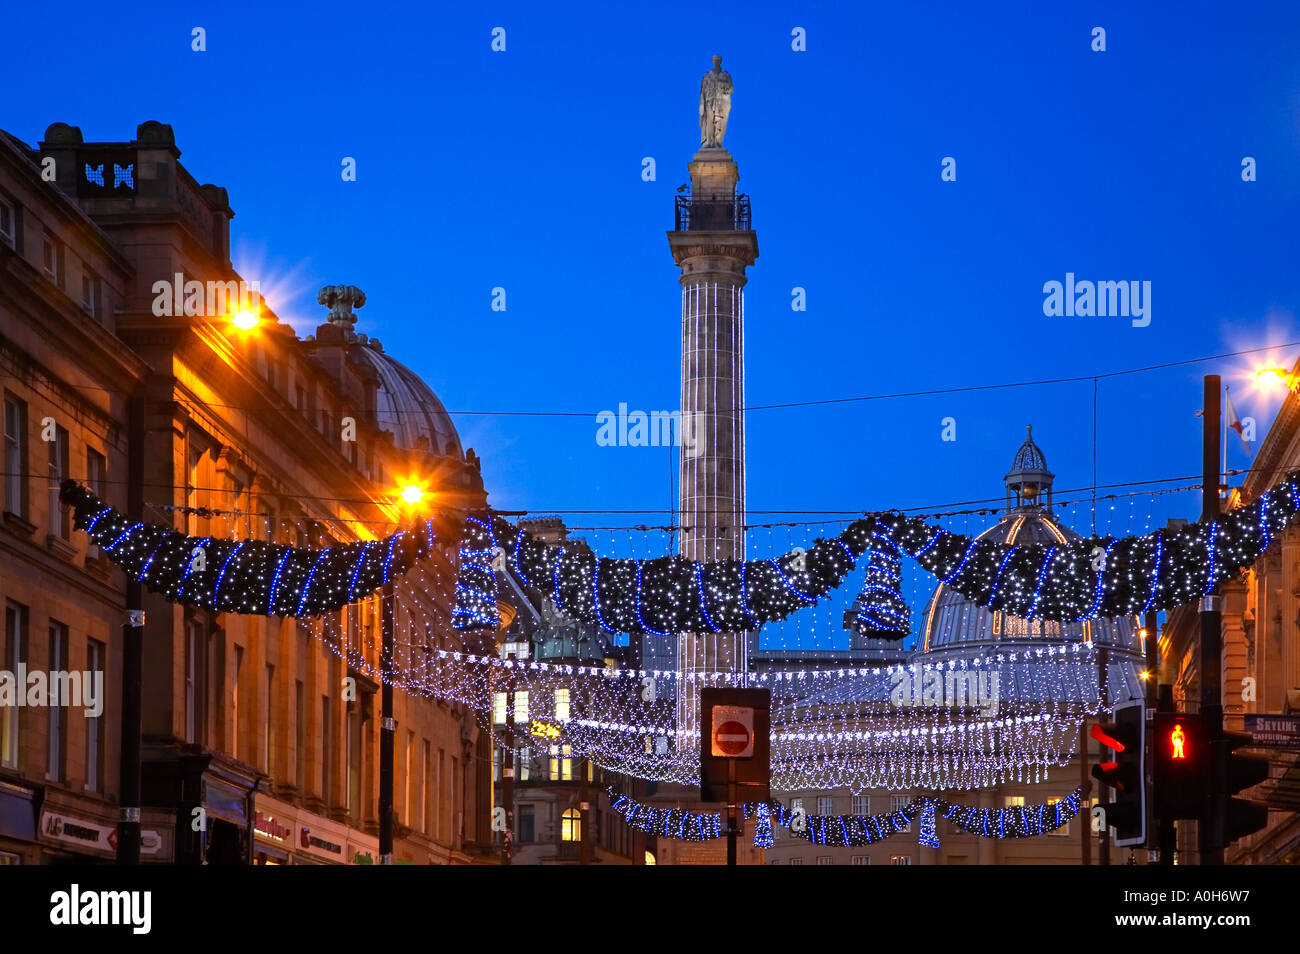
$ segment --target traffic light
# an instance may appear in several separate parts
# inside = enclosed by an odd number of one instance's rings
[[[1115,844],[1120,846],[1144,844],[1146,837],[1146,804],[1145,753],[1146,744],[1145,705],[1140,699],[1117,707],[1112,712],[1115,722],[1094,724],[1090,735],[1114,752],[1114,761],[1102,762],[1092,768],[1092,775],[1115,792],[1114,800],[1099,806],[1105,811],[1105,824],[1115,828]]]
[[[1269,764],[1266,758],[1234,754],[1236,748],[1252,744],[1251,736],[1239,733],[1224,733],[1222,738],[1211,744],[1223,784],[1221,791],[1226,797],[1223,844],[1227,844],[1266,827],[1269,812],[1265,806],[1231,796],[1268,778]]]
[[[1154,715],[1152,737],[1152,770],[1154,816],[1162,821],[1200,818],[1209,788],[1210,751],[1207,747],[1203,722],[1200,716],[1169,712],[1158,712]]]

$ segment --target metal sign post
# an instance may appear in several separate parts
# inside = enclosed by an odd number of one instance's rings
[[[701,800],[705,802],[726,801],[728,816],[727,839],[727,865],[737,864],[737,839],[740,833],[740,808],[742,803],[767,801],[770,796],[770,691],[765,689],[728,689],[706,688],[700,692],[700,712]]]

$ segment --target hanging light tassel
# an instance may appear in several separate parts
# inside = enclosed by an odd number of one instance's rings
[[[901,593],[900,557],[898,547],[891,538],[877,531],[870,537],[867,553],[867,568],[863,586],[846,620],[846,625],[858,639],[902,640],[910,633],[910,608]]]
[[[771,848],[774,842],[769,805],[765,802],[759,802],[756,807],[756,814],[755,831],[753,841],[754,846],[758,848]]]
[[[940,847],[940,843],[937,833],[934,801],[925,798],[922,809],[918,840],[921,845],[936,849]]]

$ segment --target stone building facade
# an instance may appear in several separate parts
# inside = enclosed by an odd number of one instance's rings
[[[230,208],[224,188],[199,184],[181,164],[170,126],[149,121],[130,142],[85,143],[78,128],[55,123],[36,148],[0,133],[0,373],[5,405],[5,475],[0,541],[0,592],[6,615],[0,669],[103,670],[107,697],[100,717],[88,720],[76,707],[0,710],[0,859],[22,863],[112,860],[118,809],[125,575],[75,531],[52,489],[64,476],[83,481],[112,505],[125,510],[132,453],[144,467],[145,518],[198,534],[321,545],[383,535],[403,515],[395,494],[407,480],[427,485],[445,507],[481,506],[486,501],[475,453],[464,450],[441,404],[421,380],[353,327],[365,295],[347,286],[326,287],[319,298],[331,311],[315,335],[301,339],[263,303],[256,328],[237,329],[231,315],[252,300],[229,258]],[[145,593],[142,861],[183,863],[377,863],[381,596],[364,599],[324,618],[299,620],[217,613],[171,604]],[[491,751],[472,714],[458,706],[398,691],[395,702],[395,863],[463,863],[490,858]],[[449,613],[406,599],[397,614],[403,633]],[[430,560],[429,572],[450,581],[452,552]],[[441,645],[451,636],[432,627],[423,640]],[[447,602],[451,588],[422,598]],[[199,284],[192,308],[187,281]]]

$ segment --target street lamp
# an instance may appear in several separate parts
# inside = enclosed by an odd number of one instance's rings
[[[255,328],[260,323],[260,318],[255,312],[248,310],[241,310],[231,315],[231,321],[235,328],[241,331],[249,331]]]
[[[1284,368],[1276,367],[1258,369],[1256,373],[1256,378],[1268,384],[1279,384],[1293,391],[1297,390],[1297,382],[1294,376]]]
[[[403,487],[400,493],[402,500],[407,504],[412,506],[421,502],[425,495],[424,488],[416,484],[410,484]]]

